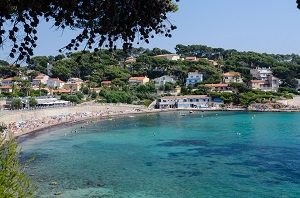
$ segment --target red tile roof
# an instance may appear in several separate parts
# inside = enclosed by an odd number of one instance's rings
[[[222,74],[225,76],[229,76],[240,75],[240,73],[238,72],[229,72]]]
[[[111,84],[112,81],[102,81],[101,84]]]
[[[11,89],[13,87],[9,86],[0,86],[1,89]]]
[[[71,90],[53,90],[53,93],[67,93],[71,92]]]
[[[13,77],[8,77],[10,78],[3,79],[2,82],[5,81],[12,81],[13,79]]]
[[[229,85],[227,84],[205,84],[205,86],[212,87],[226,87]]]
[[[129,78],[129,81],[142,81],[146,78],[144,77],[133,77]]]
[[[254,83],[260,83],[258,82],[263,83],[266,81],[264,80],[252,80],[249,82]]]
[[[52,80],[53,80],[60,83],[64,83],[65,82],[61,80],[58,78],[52,78]]]

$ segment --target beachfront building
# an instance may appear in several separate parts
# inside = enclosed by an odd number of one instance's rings
[[[254,68],[256,69],[252,69],[250,70],[250,74],[251,74],[253,78],[255,78],[259,80],[267,80],[268,76],[272,76],[272,72],[270,68],[269,66],[269,68],[263,67],[264,68],[258,67]]]
[[[254,89],[265,91],[273,91],[277,92],[280,84],[280,82],[279,78],[272,76],[268,76],[267,80],[251,80],[249,84],[249,88]]]
[[[225,92],[223,91],[231,92],[229,85],[227,83],[224,83],[220,84],[206,84],[204,85],[208,87],[212,90],[210,91],[219,92]]]
[[[202,74],[197,71],[193,72],[189,72],[188,75],[188,76],[186,80],[186,86],[187,88],[189,84],[195,85],[194,84],[204,81],[203,80],[203,74]]]
[[[176,82],[176,81],[175,77],[165,75],[154,79],[153,80],[155,83],[155,87],[159,87],[166,84],[167,82],[175,84]]]
[[[49,76],[41,73],[42,74],[40,74],[35,78],[32,80],[32,85],[35,86],[39,86],[41,84],[45,84],[46,86],[48,79],[49,81]]]
[[[148,77],[144,76],[145,77],[133,77],[129,78],[129,84],[133,86],[135,86],[140,85],[138,84],[144,85],[148,82],[149,82],[150,79]]]
[[[175,61],[180,60],[180,56],[176,54],[164,54],[155,56],[156,57],[165,58],[169,60],[174,60]]]
[[[188,95],[184,96],[167,96],[157,99],[156,102],[155,108],[160,109],[167,109],[171,108],[184,109],[196,109],[215,108],[219,108],[224,104],[222,100],[218,98],[213,99],[213,98],[206,95]]]
[[[241,74],[238,72],[227,72],[223,74],[224,78],[224,83],[228,83],[233,82],[242,83],[243,81],[241,77]]]
[[[61,80],[58,78],[50,78],[47,82],[47,83],[46,87],[50,87],[56,89],[62,89],[65,83],[65,82]]]

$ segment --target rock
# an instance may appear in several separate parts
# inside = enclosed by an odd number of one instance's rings
[[[59,191],[54,194],[55,195],[61,195],[62,193],[63,192]]]

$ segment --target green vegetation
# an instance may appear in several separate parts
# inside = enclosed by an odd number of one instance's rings
[[[24,171],[25,164],[24,166],[19,164],[19,155],[20,151],[18,148],[17,141],[11,135],[8,140],[0,139],[0,197],[7,198],[19,197],[26,198],[34,197],[34,194],[36,187],[34,184],[32,184],[29,178]],[[0,128],[0,135],[6,127],[2,124]],[[33,159],[32,159],[28,161],[27,160],[26,165],[27,165]]]
[[[28,63],[28,67],[13,67],[4,61],[1,62],[0,71],[0,77],[6,78],[12,75],[21,73],[26,74],[29,69],[36,70],[28,75],[30,78],[34,78],[40,73],[45,73],[48,62],[53,65],[51,77],[55,77],[65,81],[71,77],[77,77],[89,82],[82,86],[79,92],[68,95],[61,96],[62,99],[78,103],[84,98],[87,100],[94,99],[104,102],[119,102],[141,104],[145,101],[150,100],[155,100],[158,96],[155,89],[163,91],[172,91],[177,86],[181,86],[181,95],[196,94],[212,94],[211,88],[205,86],[205,84],[216,84],[223,83],[225,78],[223,73],[231,71],[240,72],[244,83],[230,83],[229,86],[233,92],[219,94],[226,104],[234,104],[247,106],[254,102],[258,102],[273,101],[279,98],[291,98],[293,93],[297,95],[300,93],[295,89],[297,86],[297,79],[300,79],[300,56],[295,54],[288,55],[270,54],[250,52],[239,52],[236,50],[227,50],[220,48],[213,48],[202,45],[192,45],[186,46],[178,44],[175,48],[177,54],[181,54],[182,57],[195,56],[197,61],[180,60],[175,61],[155,56],[166,53],[171,53],[166,50],[155,48],[151,50],[142,48],[132,48],[125,52],[119,49],[113,51],[105,50],[98,50],[95,52],[83,51],[72,53],[71,52],[53,57],[40,56],[32,58]],[[247,83],[253,78],[250,74],[250,70],[257,67],[269,67],[275,76],[281,79],[282,83],[277,93],[269,92],[266,93],[249,89]],[[14,83],[13,88],[13,93],[7,93],[3,92],[1,96],[13,97],[20,96],[35,96],[46,95],[48,92],[43,88],[46,86],[40,83],[39,90],[30,90],[30,80],[23,80],[16,75],[13,79]],[[163,76],[163,75],[176,76],[176,84],[168,83],[157,88],[152,81],[144,85],[131,86],[128,81],[129,77],[146,76],[151,79]],[[185,82],[189,72],[193,72],[197,70],[203,74],[204,81],[196,84],[185,87]],[[100,87],[102,81],[111,81],[111,85],[102,87],[100,94],[90,89]],[[129,62],[125,61],[127,57],[135,57],[137,61]],[[273,95],[270,100],[269,94]]]

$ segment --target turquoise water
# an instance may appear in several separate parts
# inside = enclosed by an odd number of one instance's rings
[[[20,144],[23,151],[20,157],[24,160],[36,154],[36,158],[26,170],[32,180],[36,182],[39,188],[36,197],[52,197],[56,191],[64,192],[57,197],[95,197],[132,198],[136,197],[147,198],[159,197],[168,198],[203,197],[300,197],[300,113],[219,112],[198,112],[181,117],[178,112],[167,112],[147,115],[138,115],[91,123],[84,128],[79,125],[70,126],[21,138]],[[54,180],[59,185],[50,185]],[[69,132],[76,129],[77,133]]]

